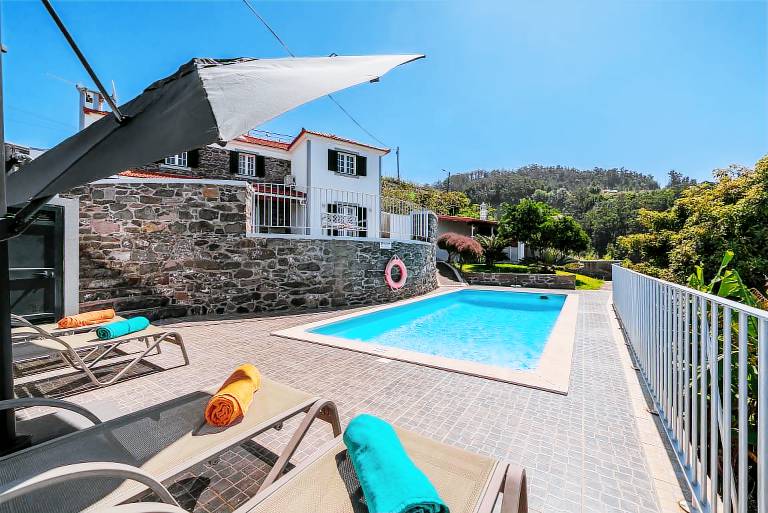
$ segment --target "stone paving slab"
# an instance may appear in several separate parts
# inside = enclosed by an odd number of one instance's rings
[[[629,399],[628,377],[617,362],[624,345],[616,343],[610,330],[607,303],[611,294],[605,290],[581,293],[569,395],[566,396],[330,347],[271,336],[270,332],[350,312],[324,312],[275,316],[267,315],[225,319],[184,318],[167,324],[183,335],[190,354],[191,365],[152,374],[105,388],[75,395],[68,399],[81,404],[113,404],[112,415],[116,416],[220,383],[236,365],[250,360],[270,377],[337,402],[344,426],[356,414],[367,412],[444,442],[525,466],[528,471],[531,510],[539,512],[652,513],[662,511]],[[269,467],[270,454],[279,452],[298,421],[292,421],[281,431],[272,431],[222,455],[217,462],[203,465],[174,480],[173,485],[189,510],[216,513],[229,511],[254,493]],[[332,435],[327,425],[318,422],[293,460],[295,464]],[[175,364],[179,356],[173,347],[151,360],[155,365]]]

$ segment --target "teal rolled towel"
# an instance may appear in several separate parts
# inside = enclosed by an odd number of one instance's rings
[[[104,340],[112,339],[140,331],[148,327],[150,323],[146,317],[139,316],[132,318],[118,321],[107,324],[100,327],[96,330],[96,334],[99,339]]]
[[[344,433],[343,439],[364,495],[369,513],[449,513],[449,509],[427,477],[414,464],[405,451],[396,433],[390,424],[374,416],[363,414],[352,419]]]

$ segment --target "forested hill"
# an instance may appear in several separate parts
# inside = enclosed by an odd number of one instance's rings
[[[515,204],[522,198],[530,197],[536,190],[553,191],[564,189],[571,193],[585,189],[629,191],[654,190],[660,188],[658,183],[652,176],[622,168],[581,170],[562,166],[545,166],[534,164],[511,170],[502,169],[489,171],[479,170],[452,175],[450,179],[450,190],[465,192],[473,202],[486,202],[496,206],[504,202]],[[447,186],[446,180],[434,185],[445,190]]]

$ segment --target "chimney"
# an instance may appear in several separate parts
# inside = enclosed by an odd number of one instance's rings
[[[76,87],[79,93],[79,130],[82,130],[99,119],[110,112],[105,109],[106,103],[104,97],[100,92],[91,90],[80,84],[77,84]],[[113,91],[113,99],[115,95]]]

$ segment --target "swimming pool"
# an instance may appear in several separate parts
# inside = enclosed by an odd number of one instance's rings
[[[474,287],[439,292],[336,317],[276,331],[272,335],[379,356],[385,362],[396,360],[528,386],[563,394],[567,394],[575,336],[579,296],[575,291],[550,291],[535,289],[510,290],[498,287]]]
[[[427,299],[313,328],[310,333],[338,337],[451,358],[522,370],[535,368],[567,296],[555,294],[518,293],[490,290],[462,290],[457,292]]]

